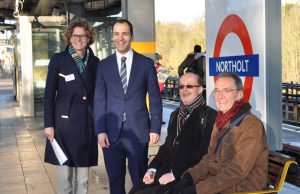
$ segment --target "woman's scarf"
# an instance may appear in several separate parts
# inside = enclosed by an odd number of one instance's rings
[[[68,51],[74,60],[76,64],[76,66],[78,70],[81,75],[83,74],[87,65],[87,64],[89,57],[90,52],[89,49],[87,49],[85,54],[83,58],[80,58],[76,51],[72,45],[69,45]]]
[[[188,117],[192,112],[192,111],[200,106],[201,106],[205,105],[205,101],[203,97],[202,92],[201,94],[197,96],[197,98],[193,100],[193,102],[189,105],[184,105],[181,100],[180,102],[179,113],[177,119],[177,134],[179,134],[186,121]]]
[[[225,124],[235,116],[242,108],[246,103],[241,100],[239,101],[235,101],[232,107],[224,114],[220,111],[218,111],[216,119],[216,126],[219,131],[223,128]]]

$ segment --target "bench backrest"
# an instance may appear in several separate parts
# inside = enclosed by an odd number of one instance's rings
[[[299,166],[300,163],[300,147],[296,146],[298,145],[293,145],[286,143],[283,144],[283,149],[281,153],[288,155],[295,158]],[[287,182],[298,187],[300,187],[300,168],[295,168],[295,167],[290,169],[288,175],[286,179],[286,183]]]
[[[298,166],[294,158],[290,156],[286,155],[276,152],[271,151],[269,152],[268,171],[268,182],[266,187],[264,190],[258,191],[245,192],[235,193],[233,194],[252,194],[273,193],[278,193],[283,187],[284,182],[287,175],[289,171],[293,172],[298,171]]]
[[[294,158],[290,156],[286,155],[276,152],[270,151],[269,155],[268,172],[268,188],[266,189],[277,189],[282,186],[289,169],[289,172],[296,168],[298,168],[298,166],[291,161],[295,161],[295,158]],[[284,169],[286,165],[286,172],[284,172]]]

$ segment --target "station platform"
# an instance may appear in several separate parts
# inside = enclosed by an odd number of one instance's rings
[[[22,117],[20,111],[18,103],[14,101],[13,96],[12,80],[8,79],[0,79],[0,194],[52,194],[56,193],[56,170],[55,166],[43,162],[45,145],[46,140],[43,129],[43,117],[34,117],[26,118]],[[90,168],[89,190],[89,194],[109,194],[108,178],[105,170],[101,147],[99,149],[99,159],[98,166]],[[284,189],[281,193],[292,194],[300,193],[300,188],[294,186],[289,184],[285,184]],[[168,123],[169,116],[173,109],[171,104],[164,104],[164,111],[163,120]],[[128,192],[131,187],[131,181],[127,172],[126,183],[126,189]],[[162,129],[162,137],[159,143],[162,143],[166,133],[167,124],[165,124]]]

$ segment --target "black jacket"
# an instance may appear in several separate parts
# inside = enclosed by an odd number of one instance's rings
[[[189,117],[186,122],[178,136],[176,138],[177,132],[177,119],[179,108],[176,109],[171,115],[168,128],[168,134],[166,138],[165,143],[160,147],[158,152],[154,159],[150,162],[149,168],[153,168],[157,169],[155,176],[156,181],[164,174],[172,171],[176,179],[180,179],[181,174],[199,162],[206,153],[209,145],[210,139],[211,134],[215,120],[216,115],[216,111],[208,106],[203,106],[194,110]]]
[[[188,54],[184,61],[179,65],[178,70],[178,74],[180,78],[185,72],[192,72],[199,75],[204,82],[205,85],[206,79],[206,58],[204,54],[202,53],[198,53],[203,55],[200,58],[196,59],[195,60],[196,53],[190,53],[192,54]]]

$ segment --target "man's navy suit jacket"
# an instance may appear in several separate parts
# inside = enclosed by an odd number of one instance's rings
[[[130,130],[130,134],[128,136],[129,141],[144,143],[149,142],[149,133],[151,132],[160,134],[162,115],[162,103],[157,78],[157,74],[155,69],[153,60],[142,55],[134,51],[131,70],[126,94],[124,94],[123,88],[120,77],[118,67],[116,54],[114,54],[101,61],[97,68],[95,92],[94,95],[94,121],[96,134],[103,133],[107,133],[110,142],[114,142],[120,137],[122,126],[123,113],[126,113],[126,125]],[[150,103],[150,110],[149,112],[145,100],[148,92]]]

